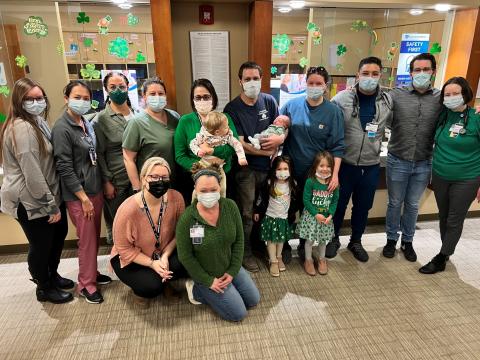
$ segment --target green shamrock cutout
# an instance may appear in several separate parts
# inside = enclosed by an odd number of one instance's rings
[[[97,100],[91,100],[91,108],[96,110],[97,108],[98,110],[99,102]]]
[[[82,78],[91,80],[94,79],[99,79],[101,74],[100,71],[95,69],[95,65],[93,64],[87,64],[86,63],[85,68],[81,68],[81,74]]]
[[[355,20],[352,24],[350,30],[358,32],[369,28],[368,23],[364,20]]]
[[[90,38],[84,38],[83,42],[84,46],[88,48],[92,46],[93,44],[93,40]]]
[[[5,114],[0,113],[0,123],[6,122],[5,121],[7,117]]]
[[[338,63],[335,67],[337,71],[341,72],[345,69],[344,68],[343,64]]]
[[[4,96],[4,97],[8,97],[10,93],[10,89],[6,86],[0,86],[0,94]]]
[[[398,44],[395,42],[391,42],[389,50],[387,52],[387,60],[389,61],[393,61],[396,53],[398,49]]]
[[[87,13],[83,12],[79,12],[77,18],[76,18],[78,23],[81,24],[89,23],[90,21],[90,17],[85,14]]]
[[[308,65],[309,61],[306,57],[302,57],[299,62],[299,66],[303,68],[307,65]]]
[[[134,26],[138,24],[139,24],[139,18],[131,13],[128,13],[127,18],[127,22],[129,26]]]
[[[34,35],[38,38],[42,37],[46,37],[48,34],[48,28],[47,24],[44,23],[42,17],[32,16],[31,16],[24,22],[23,29],[25,34],[28,35]]]
[[[391,75],[388,79],[389,82],[393,82],[395,78],[392,76]]]
[[[273,48],[278,50],[279,54],[283,55],[284,54],[289,50],[289,47],[292,42],[290,38],[287,34],[277,34],[273,39]]]
[[[21,68],[25,68],[25,65],[26,67],[28,61],[26,57],[27,56],[21,55],[17,55],[15,59],[16,63],[17,66]]]
[[[347,49],[345,45],[343,44],[339,44],[337,47],[337,52],[336,52],[339,57],[344,56],[347,51]]]
[[[442,49],[442,48],[438,42],[434,42],[436,43],[433,43],[430,49],[430,54],[434,55],[437,54],[441,53]]]
[[[147,59],[146,58],[141,51],[138,51],[136,57],[136,62],[141,63],[139,62],[143,62]]]
[[[272,66],[271,69],[271,75],[275,75],[276,74],[278,70],[276,66]]]
[[[316,24],[311,22],[310,21],[307,25],[307,31],[313,31],[318,30],[318,28]]]
[[[116,56],[119,58],[127,58],[129,54],[129,47],[128,42],[125,38],[118,37],[117,38],[109,42],[108,49],[109,54]]]

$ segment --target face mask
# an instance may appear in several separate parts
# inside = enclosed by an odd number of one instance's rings
[[[261,87],[261,81],[259,80],[251,80],[251,81],[243,83],[243,85],[244,91],[246,96],[252,99],[254,99],[259,95]]]
[[[313,100],[319,100],[321,96],[323,96],[325,89],[323,86],[308,86],[306,91],[307,95],[307,97]]]
[[[154,112],[159,112],[165,108],[167,102],[166,97],[167,96],[147,96],[147,100],[146,102],[148,107]]]
[[[418,89],[423,90],[428,89],[431,83],[431,79],[432,75],[431,74],[420,72],[422,73],[416,74],[413,77],[413,86]]]
[[[464,105],[465,104],[464,101],[463,97],[460,93],[460,95],[445,97],[444,98],[443,104],[448,108],[452,110],[456,109]]]
[[[276,174],[277,179],[281,180],[285,180],[289,178],[290,174],[289,170],[278,170],[277,169]]]
[[[220,198],[220,193],[218,192],[211,192],[207,193],[198,193],[197,196],[198,202],[207,208],[211,208],[217,204]]]
[[[156,181],[148,182],[149,186],[149,187],[148,191],[157,199],[163,196],[167,191],[170,187],[170,181],[160,180]]]
[[[39,101],[38,100],[34,100],[32,104],[26,104],[26,102],[23,102],[23,109],[32,115],[39,115],[45,111],[46,107],[46,103],[45,99],[43,99]]]
[[[208,114],[212,109],[213,105],[212,100],[203,101],[205,100],[195,101],[194,99],[194,104],[195,108],[199,114],[204,115]]]
[[[364,91],[369,92],[373,92],[377,88],[379,80],[379,78],[367,77],[360,77],[359,80],[359,88]]]
[[[325,175],[318,172],[315,173],[316,177],[320,178],[318,179],[322,179],[324,180],[329,178],[330,176],[331,178],[331,173],[329,173]]]
[[[71,111],[77,115],[83,115],[85,114],[89,111],[91,107],[91,103],[89,100],[75,99],[69,99],[68,102],[68,107]]]
[[[112,91],[108,94],[110,99],[116,104],[118,105],[122,105],[128,98],[128,91],[123,91],[117,88],[113,91]]]

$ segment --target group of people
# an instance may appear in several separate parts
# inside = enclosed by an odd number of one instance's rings
[[[59,275],[57,269],[67,231],[67,211],[77,231],[79,267],[77,291],[90,303],[100,303],[104,300],[98,285],[108,284],[112,278],[98,272],[97,261],[102,209],[109,241],[113,243],[110,265],[120,280],[132,289],[139,303],[173,290],[169,285],[173,279],[184,278],[190,302],[207,304],[224,319],[238,321],[245,317],[248,309],[257,305],[261,295],[247,271],[259,271],[254,247],[267,250],[270,274],[277,278],[291,260],[290,239],[300,237],[298,252],[307,275],[328,274],[327,258],[335,257],[340,246],[339,235],[348,204],[352,198],[351,237],[347,247],[357,260],[364,262],[370,257],[361,244],[380,174],[380,148],[386,127],[391,129],[387,165],[388,205],[386,219],[387,241],[382,255],[393,258],[401,232],[401,250],[408,261],[417,261],[413,241],[420,198],[433,175],[432,184],[439,210],[442,247],[433,260],[419,269],[423,274],[443,271],[459,240],[469,206],[480,193],[480,117],[469,105],[474,95],[466,80],[457,76],[447,81],[440,92],[431,85],[436,71],[436,59],[430,54],[419,54],[410,62],[411,86],[387,90],[378,85],[383,72],[380,59],[371,56],[360,61],[356,84],[328,100],[325,95],[331,78],[324,67],[310,67],[306,74],[307,96],[292,99],[279,110],[274,97],[261,91],[262,67],[251,61],[241,65],[238,75],[241,93],[218,113],[218,97],[210,80],[198,79],[192,84],[190,99],[193,112],[182,116],[167,107],[166,85],[158,78],[147,79],[142,87],[145,110],[132,109],[128,96],[128,79],[121,73],[109,73],[102,82],[108,95],[105,107],[90,123],[84,116],[91,108],[92,90],[81,80],[71,81],[64,90],[66,108],[51,130],[48,125],[49,101],[41,85],[29,78],[18,79],[13,88],[9,114],[0,134],[1,158],[4,174],[1,192],[1,210],[17,218],[29,242],[28,265],[38,300],[59,303],[71,301],[74,282]]]

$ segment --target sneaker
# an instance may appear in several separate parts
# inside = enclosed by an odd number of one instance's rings
[[[440,254],[437,254],[430,262],[423,266],[419,269],[419,272],[425,274],[435,274],[435,273],[444,271],[446,266],[447,259],[444,255]]]
[[[281,256],[279,257],[277,257],[279,269],[280,272],[286,271],[286,267],[284,261],[283,261]]]
[[[73,290],[75,286],[75,284],[72,280],[65,278],[61,277],[57,272],[52,278],[52,285],[59,289],[64,290]]]
[[[275,277],[279,277],[280,276],[279,263],[278,261],[272,261],[271,263],[270,261],[270,266],[269,271],[271,276]]]
[[[86,302],[92,304],[99,304],[103,302],[104,300],[102,295],[101,294],[98,290],[91,294],[88,292],[86,288],[85,288],[80,291],[79,295],[85,298]]]
[[[400,249],[401,249],[406,259],[411,262],[415,262],[417,260],[417,256],[415,251],[411,242],[402,242],[401,245]]]
[[[318,267],[317,269],[320,275],[326,275],[328,272],[328,266],[327,261],[326,259],[322,259],[318,261]]]
[[[352,253],[353,255],[358,261],[363,262],[367,262],[369,258],[368,254],[363,247],[361,243],[357,242],[350,242],[347,247]]]
[[[243,266],[247,271],[252,272],[257,272],[260,270],[258,265],[253,255],[248,256],[244,257],[243,262]]]
[[[191,279],[187,279],[185,283],[186,290],[187,292],[188,298],[191,304],[196,305],[201,305],[201,302],[199,302],[194,299],[193,292],[194,281]]]
[[[331,242],[328,243],[326,247],[326,251],[325,254],[326,258],[333,258],[337,255],[338,249],[339,249],[341,244],[340,245],[339,237],[334,237]]]
[[[304,269],[307,274],[311,276],[315,276],[316,274],[316,273],[313,260],[305,260],[304,265]]]
[[[382,252],[384,257],[389,258],[393,258],[395,254],[396,249],[396,245],[397,241],[395,240],[388,240],[387,238],[387,243],[384,247]]]
[[[112,280],[109,276],[102,274],[99,273],[96,278],[96,283],[99,285],[104,285],[108,284],[112,282]]]

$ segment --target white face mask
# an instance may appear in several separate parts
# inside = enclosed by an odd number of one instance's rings
[[[463,97],[460,93],[459,95],[444,97],[444,99],[443,104],[449,109],[454,110],[458,108],[459,108],[465,104],[464,101]]]
[[[277,169],[276,174],[277,179],[281,180],[285,180],[289,178],[290,177],[290,173],[289,170],[278,170]]]
[[[261,87],[261,80],[250,80],[252,81],[245,82],[243,83],[243,87],[245,95],[250,98],[254,99],[259,95]]]
[[[324,179],[323,180],[327,179],[331,177],[331,173],[326,174],[322,174],[317,171],[315,175],[320,179]]]
[[[197,199],[200,204],[207,208],[211,208],[217,204],[220,198],[220,193],[218,192],[210,192],[206,193],[197,193]]]
[[[47,100],[44,99],[40,100],[33,100],[33,104],[28,104],[25,102],[23,102],[23,109],[32,115],[39,115],[43,113],[46,108],[46,101]]]
[[[412,82],[414,87],[421,90],[425,90],[429,88],[431,84],[431,81],[432,75],[427,73],[422,72],[414,75],[413,76]]]
[[[167,101],[166,96],[155,96],[149,95],[151,96],[147,96],[147,100],[146,103],[149,108],[154,112],[159,112],[164,109],[167,103]]]
[[[212,100],[199,100],[201,101],[194,100],[194,104],[195,108],[199,114],[204,115],[208,114],[212,109],[213,105],[213,104]]]
[[[91,101],[87,100],[77,99],[69,99],[68,102],[68,107],[71,111],[77,115],[83,115],[87,113],[90,110],[91,106]]]
[[[322,97],[325,91],[325,87],[323,86],[308,86],[306,91],[307,95],[307,97],[315,101],[320,99],[320,97]]]
[[[372,92],[377,89],[378,84],[379,82],[379,78],[369,77],[359,77],[359,88],[364,91],[368,92]]]

